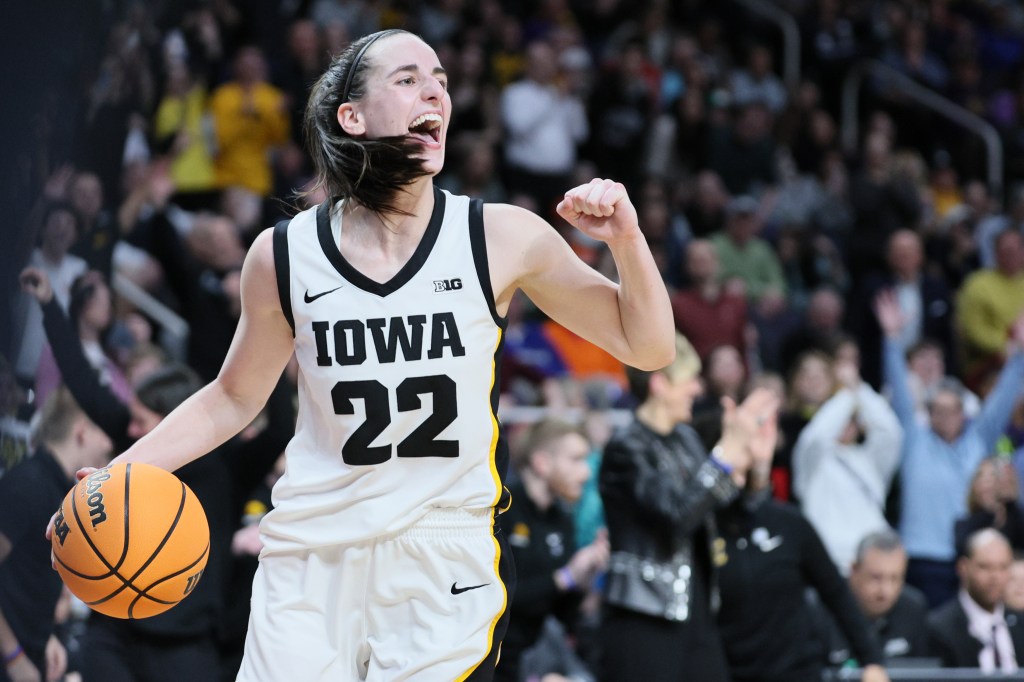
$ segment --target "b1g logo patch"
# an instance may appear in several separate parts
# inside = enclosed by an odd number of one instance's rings
[[[460,290],[464,287],[461,278],[455,278],[451,279],[433,280],[434,288],[434,293],[440,293]]]

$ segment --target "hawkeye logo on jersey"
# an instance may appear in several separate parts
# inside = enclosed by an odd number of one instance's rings
[[[434,288],[434,293],[440,293],[460,290],[464,287],[461,278],[453,278],[451,279],[433,280]]]

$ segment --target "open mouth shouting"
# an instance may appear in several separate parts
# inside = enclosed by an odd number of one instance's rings
[[[410,124],[409,128],[410,136],[421,141],[430,146],[435,146],[439,144],[440,140],[443,121],[442,116],[437,113],[427,113],[419,116]]]

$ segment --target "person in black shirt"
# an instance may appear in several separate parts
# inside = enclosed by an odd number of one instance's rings
[[[85,414],[65,388],[56,390],[44,406],[37,430],[39,445],[33,456],[24,460],[0,479],[0,649],[4,662],[0,680],[28,680],[57,679],[62,677],[67,658],[64,648],[54,633],[55,609],[63,588],[59,575],[51,569],[51,545],[40,532],[74,483],[74,472],[80,468],[104,466],[111,454],[111,441]]]
[[[726,560],[719,570],[721,605],[717,622],[734,682],[821,682],[824,654],[821,639],[816,635],[814,609],[804,594],[811,587],[841,626],[858,660],[864,665],[863,682],[889,682],[882,664],[882,654],[848,587],[831,560],[815,530],[794,506],[771,499],[768,486],[768,467],[751,473],[746,493],[718,515],[719,529],[725,541]]]
[[[927,602],[922,593],[904,582],[908,558],[897,533],[890,529],[867,534],[859,543],[848,581],[860,609],[882,648],[884,659],[907,657],[921,658],[928,656],[927,624]],[[828,664],[841,667],[859,663],[850,650],[850,645],[835,619],[828,617],[828,633],[829,641]]]
[[[579,606],[597,574],[606,567],[608,556],[608,539],[599,535],[592,544],[576,550],[574,517],[562,504],[577,501],[591,473],[586,459],[591,448],[580,429],[566,422],[550,419],[532,425],[515,461],[519,479],[510,486],[513,503],[510,509],[498,517],[498,523],[508,539],[517,570],[517,584],[511,603],[511,621],[502,645],[502,654],[496,672],[496,682],[518,682],[520,657],[523,651],[535,643],[542,632],[546,615],[554,615],[571,629]]]

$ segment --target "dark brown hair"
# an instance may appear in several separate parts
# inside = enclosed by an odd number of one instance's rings
[[[383,137],[376,139],[356,139],[342,129],[337,119],[337,110],[345,101],[360,101],[366,94],[367,76],[374,62],[365,55],[366,49],[378,39],[400,34],[416,35],[399,29],[391,29],[362,37],[337,56],[311,90],[304,117],[306,144],[316,172],[315,184],[308,194],[323,188],[331,201],[352,199],[377,214],[406,214],[394,204],[396,193],[428,173],[423,167],[418,145],[405,135]]]

